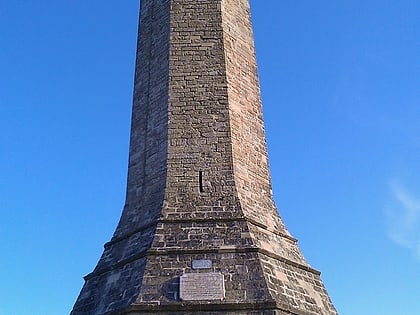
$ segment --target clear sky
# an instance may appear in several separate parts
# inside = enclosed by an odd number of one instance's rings
[[[322,271],[322,277],[332,299],[341,315],[420,315],[420,44],[420,2],[416,0],[367,0],[333,1],[251,0],[274,193],[281,214],[291,233],[298,238],[303,253],[312,266]],[[138,0],[113,1],[105,0],[0,0],[0,315],[57,315],[68,314],[83,284],[82,276],[92,271],[107,241],[114,231],[124,203],[138,11]]]

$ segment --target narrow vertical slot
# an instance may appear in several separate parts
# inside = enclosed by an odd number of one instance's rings
[[[203,172],[201,171],[199,171],[199,189],[200,193],[204,192],[203,177]]]

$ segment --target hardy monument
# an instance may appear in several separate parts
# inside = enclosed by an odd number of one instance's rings
[[[142,0],[136,65],[126,200],[121,219],[111,240],[107,244],[95,269],[85,277],[85,283],[70,315],[204,314],[337,315],[336,311],[320,279],[320,273],[309,266],[297,246],[297,242],[286,229],[273,202],[250,15],[249,0]]]

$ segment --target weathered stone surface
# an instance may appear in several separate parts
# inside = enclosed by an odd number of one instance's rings
[[[129,165],[126,201],[121,218],[113,237],[105,246],[104,252],[93,272],[85,277],[86,282],[72,311],[71,315],[172,314],[327,315],[337,314],[320,279],[320,273],[309,266],[278,214],[272,195],[264,128],[248,0],[142,0],[134,93]],[[216,284],[206,284],[215,290],[208,299],[200,286],[195,297],[191,285],[191,277],[205,282],[209,274],[220,275]],[[201,269],[196,261],[211,261]],[[187,280],[187,289],[184,282],[180,288],[180,278]],[[217,290],[223,283],[223,294]]]

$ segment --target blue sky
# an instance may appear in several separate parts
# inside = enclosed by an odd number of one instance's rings
[[[419,87],[420,53],[419,2],[414,0],[373,0],[331,1],[251,0],[274,193],[279,210],[291,233],[298,239],[305,256],[312,266],[322,271],[322,278],[341,315],[420,315],[420,91]],[[60,0],[50,1],[0,0],[0,212],[0,315],[55,315],[68,314],[83,284],[82,276],[92,270],[116,226],[124,202],[138,10],[138,1]]]

